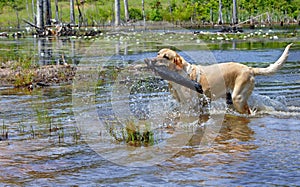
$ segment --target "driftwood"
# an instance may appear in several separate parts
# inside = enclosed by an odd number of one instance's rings
[[[40,37],[51,36],[95,36],[101,33],[101,32],[102,31],[93,29],[87,30],[83,31],[85,32],[80,32],[80,30],[76,29],[74,29],[74,27],[78,27],[78,25],[73,25],[69,24],[57,23],[54,19],[53,22],[57,24],[56,25],[54,29],[53,28],[49,26],[50,27],[41,28],[32,23],[28,21],[23,19],[23,21],[35,29],[36,32],[34,34]]]
[[[58,25],[57,24],[56,29],[54,34],[57,36],[74,36],[78,35],[78,32],[76,30],[72,29],[71,25],[69,24],[65,24],[67,25]]]
[[[43,36],[47,36],[56,35],[56,32],[50,28],[49,27],[41,28],[34,24],[24,19],[23,20],[23,21],[35,29],[35,33],[34,34],[41,37]]]

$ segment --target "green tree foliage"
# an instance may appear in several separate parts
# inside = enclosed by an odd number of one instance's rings
[[[160,1],[157,0],[155,1],[150,4],[151,8],[148,12],[149,16],[149,19],[153,21],[161,21],[163,20],[162,11],[162,5]]]
[[[141,10],[137,8],[130,8],[129,11],[129,16],[130,20],[142,20],[143,18]]]
[[[238,13],[240,21],[248,20],[252,16],[256,16],[267,12],[271,15],[276,16],[280,20],[288,17],[295,19],[300,19],[300,0],[237,0],[238,8]],[[210,21],[212,16],[215,23],[218,17],[218,1],[214,0],[173,0],[171,5],[172,9],[172,16],[164,16],[164,19],[167,18],[167,21],[176,20],[181,21],[185,21],[189,20],[194,21]],[[222,10],[225,22],[231,22],[232,14],[232,0],[222,0],[223,8]],[[161,14],[170,14],[167,7]],[[166,1],[164,1],[164,5],[166,5]]]
[[[8,6],[14,9],[15,10],[19,11],[25,8],[25,3],[24,5],[23,0],[0,0],[0,6],[1,10],[4,6]]]
[[[204,22],[209,22],[212,20],[215,24],[218,19],[219,0],[146,0],[145,5],[146,19],[154,21],[181,21]],[[252,17],[268,12],[270,16],[271,21],[284,21],[288,19],[291,21],[300,19],[300,0],[237,0],[238,10],[238,16],[239,22],[247,20]],[[113,11],[114,0],[85,0],[83,11],[85,18],[88,19],[89,23],[99,22],[103,23],[112,21],[114,10]],[[32,1],[16,0],[0,0],[0,25],[10,23],[17,23],[15,16],[11,18],[7,15],[12,15],[18,13],[20,18],[28,17],[29,12],[26,12],[26,2],[30,2]],[[141,1],[129,0],[129,12],[131,20],[142,20],[142,8]],[[225,23],[230,23],[232,18],[232,4],[233,0],[222,0],[223,9],[222,9],[223,19]],[[59,2],[59,7],[61,7],[62,21],[69,20],[69,1],[65,0]],[[121,19],[125,21],[123,6],[123,1],[121,0]],[[261,19],[267,19],[267,13]],[[6,14],[6,16],[1,16],[1,13]],[[74,14],[78,14],[77,9]]]

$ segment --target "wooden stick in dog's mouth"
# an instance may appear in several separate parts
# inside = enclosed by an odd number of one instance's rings
[[[201,94],[203,94],[202,86],[197,82],[190,79],[184,77],[177,73],[177,72],[169,70],[165,65],[159,65],[161,64],[156,62],[161,61],[165,60],[163,59],[161,59],[155,58],[153,59],[146,59],[143,61],[147,64],[148,68],[158,75],[163,79],[174,82],[188,88],[197,92]]]

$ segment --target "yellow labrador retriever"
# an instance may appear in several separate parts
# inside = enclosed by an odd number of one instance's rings
[[[237,63],[232,62],[216,64],[207,66],[196,65],[188,63],[184,58],[174,51],[169,49],[162,49],[159,51],[155,61],[156,64],[162,65],[166,67],[170,70],[179,73],[180,75],[189,77],[192,80],[198,82],[202,86],[203,92],[208,98],[215,99],[224,96],[224,94],[218,95],[219,92],[225,93],[230,91],[234,108],[239,112],[243,114],[251,114],[251,111],[248,105],[247,101],[253,90],[254,89],[255,81],[254,77],[258,75],[271,75],[281,68],[287,59],[289,50],[292,44],[289,44],[285,49],[283,53],[279,59],[274,63],[265,68],[257,68],[249,67],[245,65]],[[180,93],[176,92],[176,87],[174,92],[171,94],[182,94]],[[172,82],[169,82],[169,84],[172,88]]]

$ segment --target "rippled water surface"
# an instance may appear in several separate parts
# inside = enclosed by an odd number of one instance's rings
[[[216,63],[228,61],[237,61],[253,66],[265,66],[279,57],[286,43],[271,42],[264,45],[256,44],[254,48],[249,48],[250,44],[240,43],[226,43],[209,52],[198,45],[199,41],[188,36],[189,41],[180,45],[165,43],[151,39],[152,35],[147,36],[146,43],[140,38],[129,36],[125,43],[118,35],[100,37],[97,42],[82,39],[45,41],[44,47],[39,47],[37,39],[30,39],[1,41],[1,53],[3,54],[12,49],[33,55],[36,63],[59,63],[63,56],[68,63],[78,64],[84,70],[78,73],[77,78],[73,85],[38,88],[31,91],[9,87],[0,87],[0,185],[43,186],[68,186],[72,185],[101,186],[117,186],[128,185],[133,186],[164,185],[175,186],[179,185],[200,186],[231,186],[300,185],[300,93],[300,49],[297,45],[292,48],[288,62],[277,74],[269,77],[257,77],[252,106],[259,108],[257,104],[264,104],[270,107],[259,110],[254,116],[242,116],[230,111],[225,115],[213,141],[206,145],[202,144],[204,132],[215,125],[212,114],[201,115],[188,113],[179,118],[167,116],[174,104],[166,83],[153,75],[148,79],[143,78],[148,74],[129,70],[132,66],[140,64],[142,59],[155,56],[158,49],[168,46],[174,46],[180,50],[180,54],[195,63],[205,63],[205,59],[214,59]],[[176,145],[176,152],[162,160],[146,167],[128,166],[117,164],[130,157],[140,159],[146,164],[149,155],[141,153],[141,159],[137,153],[146,152],[152,147],[159,146],[163,147],[171,136],[178,137]],[[150,129],[149,133],[141,135],[131,134],[128,125],[142,123],[147,130],[147,125],[155,125],[156,129]],[[189,135],[189,139],[185,141],[179,137],[182,130]],[[286,107],[285,111],[274,110],[278,105],[277,101]],[[133,85],[128,93],[122,89],[127,83]],[[93,148],[98,143],[105,142],[107,147]],[[103,123],[101,131],[92,123]],[[163,119],[171,120],[170,124],[158,120]],[[90,141],[96,135],[94,144]],[[137,142],[133,137],[141,137]],[[121,160],[113,160],[112,155]],[[97,121],[91,121],[96,116]],[[92,127],[97,129],[87,130]]]

